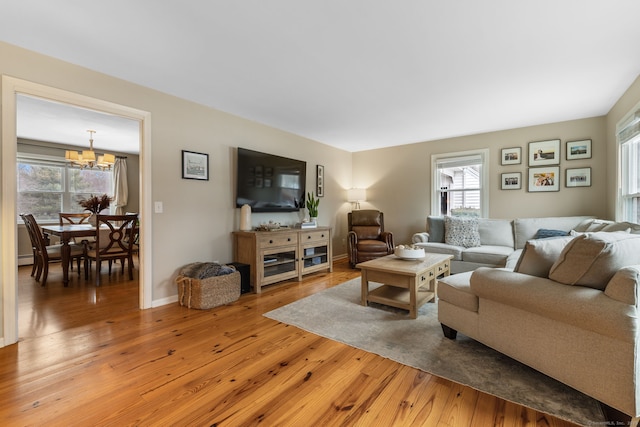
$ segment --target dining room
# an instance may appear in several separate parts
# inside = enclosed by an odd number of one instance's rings
[[[17,96],[17,213],[33,214],[43,238],[58,251],[59,258],[50,261],[46,283],[42,287],[42,277],[36,280],[36,260],[31,239],[23,219],[18,215],[16,235],[17,243],[18,285],[18,337],[22,339],[76,326],[73,314],[81,306],[99,318],[103,315],[125,309],[139,309],[139,271],[140,267],[139,246],[134,250],[131,274],[127,265],[117,260],[102,263],[100,275],[96,271],[98,263],[95,258],[85,266],[84,257],[79,266],[72,258],[61,256],[69,249],[67,244],[95,239],[95,227],[88,223],[79,226],[82,231],[54,230],[61,226],[59,214],[64,213],[86,213],[80,202],[96,194],[105,195],[114,200],[114,165],[82,165],[69,160],[69,152],[81,153],[95,148],[96,154],[110,153],[116,162],[124,162],[126,166],[127,197],[125,203],[112,204],[101,213],[106,214],[139,212],[140,200],[139,122],[121,117],[116,118],[101,112],[27,96]],[[120,142],[125,134],[129,137],[124,146]],[[136,229],[138,234],[140,217],[136,217]],[[45,232],[46,227],[54,227],[53,231]],[[86,130],[96,130],[90,136]],[[96,278],[100,278],[100,284],[96,287]],[[137,233],[133,240],[139,242]]]

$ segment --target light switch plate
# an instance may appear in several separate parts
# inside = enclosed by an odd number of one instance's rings
[[[159,201],[155,201],[157,202],[154,202],[154,212],[157,213],[163,213],[163,202]]]

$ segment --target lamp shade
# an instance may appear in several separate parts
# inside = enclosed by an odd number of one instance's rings
[[[359,202],[366,201],[366,189],[358,188],[352,188],[347,191],[347,201],[350,202]]]

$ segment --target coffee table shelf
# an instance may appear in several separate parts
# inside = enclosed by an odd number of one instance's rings
[[[405,309],[410,305],[410,290],[387,285],[384,285],[368,293],[368,301],[398,308]],[[426,290],[420,288],[417,295],[416,306],[419,307],[425,303],[435,299],[435,292]]]

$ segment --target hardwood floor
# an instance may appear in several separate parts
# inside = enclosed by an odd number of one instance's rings
[[[0,349],[0,419],[3,425],[46,425],[50,426],[91,425],[159,425],[230,426],[266,425],[307,426],[315,425],[372,426],[568,426],[573,425],[549,416],[301,330],[266,318],[261,314],[359,275],[345,261],[336,263],[333,273],[307,275],[303,282],[289,282],[264,288],[262,295],[246,294],[233,304],[209,310],[188,309],[175,304],[142,311],[137,310],[137,279],[131,282],[120,272],[97,288],[73,274],[69,288],[63,288],[55,266],[45,290],[30,277],[30,267],[19,267],[20,343]]]

